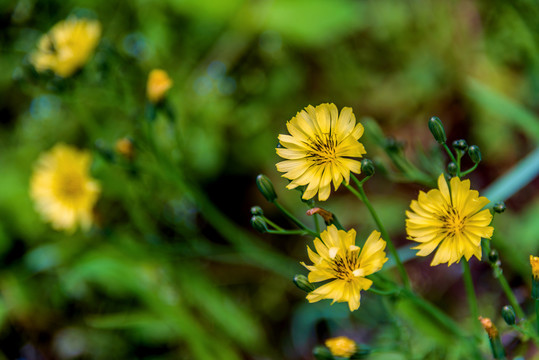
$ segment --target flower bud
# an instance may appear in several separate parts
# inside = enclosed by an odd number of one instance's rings
[[[251,214],[254,215],[263,216],[264,214],[262,208],[259,206],[252,206],[250,212],[251,210]]]
[[[306,292],[310,292],[314,290],[315,290],[315,286],[311,283],[309,282],[307,277],[303,275],[299,274],[298,274],[294,276],[293,281],[296,286],[300,289]]]
[[[270,202],[274,202],[277,198],[277,196],[275,192],[272,184],[268,177],[262,174],[261,174],[257,176],[256,180],[256,184],[259,190],[264,197]]]
[[[117,153],[118,153],[124,157],[129,160],[132,160],[134,155],[134,145],[132,139],[128,138],[127,136],[116,141],[115,145],[115,149]]]
[[[361,162],[361,172],[366,176],[372,176],[375,172],[375,168],[373,162],[369,159],[363,159]]]
[[[463,153],[467,151],[468,150],[468,146],[467,142],[463,139],[459,139],[461,140],[455,140],[452,144],[452,145],[455,150],[462,151]]]
[[[447,139],[443,125],[441,121],[438,117],[433,116],[429,119],[428,124],[429,129],[431,132],[436,141],[440,144],[444,144],[445,143]]]
[[[475,163],[479,163],[482,159],[481,153],[479,147],[475,145],[471,145],[468,150],[468,154],[471,160]]]
[[[494,263],[496,263],[498,261],[499,257],[498,251],[494,249],[489,252],[488,257],[489,262]]]
[[[497,329],[490,319],[479,316],[479,322],[480,320],[482,326],[487,333],[490,339],[497,337],[499,334]]]
[[[503,307],[501,311],[501,314],[505,322],[509,325],[514,325],[515,323],[516,315],[514,310],[512,306],[508,305],[507,305]]]
[[[450,162],[447,167],[447,172],[453,177],[457,175],[457,171],[458,171],[457,165],[453,162]]]
[[[385,147],[388,151],[397,153],[401,151],[404,147],[404,143],[401,141],[399,141],[392,137],[388,137],[386,140],[386,144]]]
[[[323,346],[316,346],[313,350],[313,355],[316,360],[334,360],[334,358],[329,349]]]
[[[497,213],[503,213],[505,211],[506,207],[505,203],[503,201],[499,201],[501,202],[498,202],[494,205],[493,210]]]
[[[255,230],[256,230],[261,233],[266,233],[268,230],[266,222],[262,217],[258,216],[254,215],[256,216],[252,216],[251,221],[250,219],[251,225]]]

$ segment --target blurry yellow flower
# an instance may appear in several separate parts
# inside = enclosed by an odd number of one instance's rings
[[[115,150],[120,154],[126,158],[130,160],[133,158],[134,154],[134,145],[132,140],[126,137],[120,139],[118,139],[115,144]]]
[[[532,272],[534,279],[539,280],[539,257],[530,255],[530,264],[532,268]]]
[[[344,179],[345,184],[349,184],[350,172],[361,173],[361,163],[353,158],[359,158],[366,153],[364,147],[358,140],[362,135],[364,130],[361,124],[357,123],[351,108],[346,107],[342,109],[339,116],[337,107],[333,104],[322,104],[316,107],[309,106],[295,115],[287,124],[288,131],[291,135],[279,135],[279,140],[283,148],[276,148],[277,155],[288,160],[276,164],[277,170],[284,173],[283,177],[292,180],[287,186],[290,190],[300,186],[307,185],[302,199],[312,199],[318,191],[318,199],[322,201],[327,200],[330,194],[332,181],[336,191]]]
[[[96,180],[92,179],[89,174],[91,159],[90,153],[86,151],[80,151],[70,146],[63,144],[57,144],[50,151],[43,154],[38,158],[31,180],[31,187],[30,192],[38,211],[46,221],[50,221],[54,229],[61,230],[74,231],[79,223],[83,229],[88,229],[92,223],[92,209],[98,198],[100,191],[100,187]]]
[[[160,69],[155,69],[150,72],[148,77],[147,84],[147,97],[149,101],[153,103],[157,103],[163,100],[168,90],[172,87],[173,83],[171,79],[165,71]]]
[[[308,247],[308,255],[313,265],[302,264],[310,271],[308,277],[309,283],[335,279],[311,291],[307,296],[308,302],[315,302],[324,299],[333,299],[333,302],[348,302],[350,311],[358,309],[360,305],[360,291],[369,289],[373,282],[365,277],[381,269],[384,263],[388,260],[384,251],[386,243],[380,236],[379,231],[373,231],[367,240],[361,252],[359,247],[355,245],[356,233],[353,229],[347,232],[338,229],[333,225],[331,225],[319,235],[321,239],[315,239],[314,244],[317,254]]]
[[[347,337],[341,336],[342,337],[331,338],[325,341],[325,345],[329,348],[333,356],[344,357],[346,358],[351,356],[357,351],[357,346],[355,342]]]
[[[101,26],[98,21],[81,18],[69,17],[69,18],[56,24],[48,33],[42,36],[38,44],[38,49],[31,54],[30,61],[39,72],[51,70],[57,75],[63,77],[68,77],[74,74],[78,69],[82,68],[94,51],[99,41],[101,34]]]
[[[448,266],[456,262],[458,263],[464,255],[467,261],[473,255],[481,260],[481,238],[490,238],[493,233],[493,227],[489,226],[492,216],[488,209],[480,211],[489,201],[486,197],[479,197],[478,191],[470,190],[470,180],[461,181],[458,177],[453,177],[450,181],[450,190],[443,174],[438,179],[438,189],[431,190],[427,193],[420,192],[418,199],[412,201],[410,207],[412,211],[407,211],[406,229],[409,240],[421,243],[413,249],[419,249],[418,256],[427,256],[439,246],[430,266],[448,262]]]

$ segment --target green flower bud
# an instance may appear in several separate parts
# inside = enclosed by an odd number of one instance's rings
[[[436,141],[440,144],[444,144],[445,143],[447,139],[443,125],[441,121],[438,117],[433,116],[429,119],[428,124],[429,129],[431,132]]]
[[[323,346],[316,346],[313,350],[313,354],[316,360],[334,360],[334,358],[329,349]]]
[[[463,153],[467,151],[468,150],[468,146],[467,142],[463,139],[459,139],[461,140],[455,140],[452,144],[452,145],[455,150],[462,151]]]
[[[256,180],[256,184],[259,190],[264,197],[270,202],[274,202],[277,198],[277,196],[274,190],[274,188],[271,182],[268,177],[262,174],[261,174],[257,176]]]
[[[309,282],[307,277],[299,274],[294,276],[293,281],[296,286],[300,289],[306,292],[310,292],[314,290],[315,290],[315,286],[311,283]]]
[[[503,201],[499,201],[501,202],[498,202],[494,205],[493,210],[497,213],[503,213],[505,211],[506,207],[505,203]]]
[[[375,173],[375,169],[374,164],[370,159],[363,159],[361,162],[361,172],[366,176],[371,176]]]
[[[498,261],[499,257],[498,251],[494,249],[489,252],[488,257],[489,262],[494,263],[496,263]]]
[[[501,311],[501,314],[505,322],[509,325],[514,325],[516,321],[516,315],[514,310],[512,306],[508,305],[507,305],[503,307]]]
[[[266,222],[262,217],[258,216],[254,215],[256,216],[252,216],[251,221],[250,219],[251,225],[255,230],[256,230],[261,233],[265,233],[269,230],[268,229]]]
[[[479,163],[482,159],[481,153],[479,147],[475,145],[471,145],[468,150],[468,154],[471,160],[475,163]]]
[[[450,162],[447,167],[447,172],[453,177],[457,175],[457,170],[458,170],[457,166],[454,162]]]
[[[251,214],[254,215],[263,216],[264,214],[262,208],[259,206],[252,206],[250,212],[251,210]]]
[[[386,140],[386,144],[385,146],[387,150],[393,152],[397,153],[401,151],[404,147],[404,143],[401,141],[399,141],[392,137],[388,137]]]

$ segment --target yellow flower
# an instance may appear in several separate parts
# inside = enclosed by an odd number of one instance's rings
[[[427,193],[420,192],[418,199],[412,201],[410,207],[412,211],[407,211],[406,229],[409,240],[421,243],[413,249],[419,249],[418,256],[427,256],[439,246],[430,266],[448,262],[448,266],[456,262],[458,263],[464,255],[467,261],[473,255],[481,260],[481,238],[490,238],[493,233],[493,227],[489,226],[492,216],[488,209],[480,211],[490,201],[486,198],[478,196],[478,192],[470,189],[470,180],[461,181],[457,176],[450,179],[450,189],[442,173],[438,180],[438,189],[431,190]]]
[[[539,280],[539,257],[530,255],[530,264],[532,268],[532,272],[534,279]]]
[[[308,276],[309,282],[317,282],[334,279],[310,292],[307,296],[307,300],[312,303],[324,299],[333,299],[333,302],[348,302],[350,311],[358,309],[360,305],[360,291],[369,289],[373,282],[365,277],[381,269],[384,263],[388,260],[384,251],[386,243],[380,236],[379,231],[372,231],[361,252],[359,247],[355,245],[356,233],[353,229],[347,232],[337,229],[334,225],[330,225],[327,230],[322,232],[319,239],[314,239],[314,246],[317,252],[313,252],[308,246],[308,255],[313,265],[301,264],[311,271]]]
[[[342,337],[331,338],[325,341],[325,344],[329,349],[333,356],[344,357],[346,358],[351,356],[357,351],[357,346],[355,342],[347,337],[341,336]]]
[[[366,153],[364,147],[358,140],[362,135],[364,130],[361,124],[357,123],[351,108],[346,107],[342,109],[339,116],[337,107],[333,104],[322,104],[316,107],[309,106],[295,115],[287,124],[287,129],[291,135],[279,135],[279,142],[284,147],[276,149],[277,154],[286,160],[276,164],[277,170],[286,174],[281,175],[291,181],[287,186],[288,190],[301,186],[307,185],[303,195],[303,199],[312,199],[318,191],[318,200],[323,201],[329,197],[331,189],[331,181],[336,191],[343,180],[348,184],[350,177],[350,172],[361,173],[361,163],[353,158],[359,158]]]
[[[86,151],[80,151],[70,146],[63,144],[57,144],[48,152],[41,155],[36,164],[31,180],[31,196],[35,202],[37,210],[45,220],[51,222],[54,229],[61,230],[74,231],[78,223],[84,229],[88,229],[92,223],[92,209],[98,198],[100,191],[100,187],[96,180],[92,179],[89,174],[91,159],[90,153]]]
[[[83,67],[93,53],[99,41],[101,34],[101,26],[99,21],[73,17],[69,18],[56,24],[48,33],[42,36],[38,44],[38,49],[31,54],[30,61],[38,71],[42,72],[47,70],[51,70],[60,77],[69,77],[79,69]]]
[[[159,69],[155,69],[150,72],[148,77],[147,84],[147,97],[150,102],[154,103],[158,103],[163,100],[168,90],[172,87],[173,83],[169,76],[164,70]]]

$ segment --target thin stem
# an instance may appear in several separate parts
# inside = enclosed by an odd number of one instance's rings
[[[383,239],[386,240],[388,248],[390,252],[394,257],[404,285],[407,289],[411,289],[409,278],[405,268],[389,235],[375,210],[368,199],[363,188],[363,184],[353,175],[351,175],[354,181],[358,186],[359,192],[349,185],[344,185],[365,204],[382,235]]]
[[[320,233],[320,228],[319,219],[316,215],[316,214],[313,216],[314,220],[315,228],[317,233]]]
[[[267,217],[263,216],[261,217],[271,226],[277,230],[281,231],[284,230],[283,228],[279,226],[269,219]]]
[[[271,230],[269,229],[268,228],[267,233],[281,235],[294,235],[311,236],[312,234],[304,230]]]
[[[475,163],[473,167],[468,170],[465,171],[461,173],[461,177],[465,176],[472,172],[478,167],[479,163]]]
[[[278,201],[274,201],[275,206],[286,216],[296,225],[300,228],[306,231],[311,234],[311,235],[316,237],[320,235],[319,234],[313,231],[306,226],[300,221],[292,214],[281,205]]]
[[[447,144],[444,143],[443,146],[446,151],[451,159],[456,165],[457,163],[457,161],[453,154],[447,145]]]
[[[502,288],[512,307],[514,308],[517,315],[522,320],[525,316],[525,314],[521,307],[516,298],[505,277],[501,271],[500,270],[498,277],[498,279]]]
[[[476,324],[476,328],[480,331],[479,327],[480,323],[476,320],[479,318],[478,304],[470,269],[468,261],[463,261],[462,264],[463,272],[463,276],[471,315],[473,319],[473,323]]]
[[[459,150],[457,150],[457,164],[456,162],[457,168],[457,177],[461,178],[461,159],[463,155],[463,153]]]
[[[396,294],[400,292],[400,290],[398,289],[386,290],[388,291],[380,290],[372,287],[367,290],[378,295],[391,295]]]

